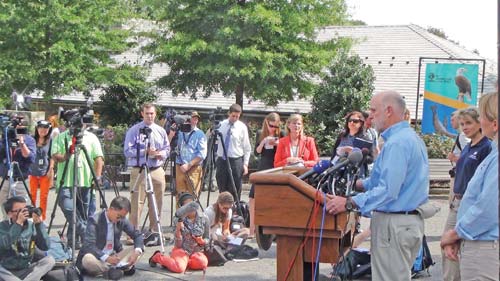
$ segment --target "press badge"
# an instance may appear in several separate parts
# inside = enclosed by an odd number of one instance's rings
[[[45,165],[44,164],[44,159],[39,159],[38,161],[38,165],[41,166]]]

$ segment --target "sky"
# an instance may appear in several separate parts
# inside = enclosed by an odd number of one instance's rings
[[[433,27],[443,30],[448,37],[454,41],[458,41],[460,45],[471,51],[477,49],[480,55],[490,59],[497,60],[497,1],[491,0],[469,1],[471,0],[346,0],[352,19],[360,20],[364,21],[367,25],[399,25],[416,24],[424,28]]]

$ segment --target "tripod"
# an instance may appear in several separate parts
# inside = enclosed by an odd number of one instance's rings
[[[76,244],[77,211],[79,214],[80,221],[86,221],[88,216],[88,206],[85,207],[86,202],[82,202],[81,193],[84,188],[78,172],[81,168],[79,159],[81,151],[83,151],[85,163],[89,166],[92,177],[92,181],[99,192],[101,201],[100,208],[107,208],[103,193],[100,187],[95,173],[90,163],[92,163],[86,148],[82,143],[83,134],[79,128],[75,128],[72,136],[73,142],[70,147],[68,144],[68,140],[65,135],[65,154],[67,158],[65,162],[57,194],[48,229],[49,234],[51,229],[55,215],[56,209],[64,190],[68,190],[71,194],[72,204],[72,231],[71,235],[72,241],[72,262],[75,263],[74,255]],[[64,183],[69,169],[71,159],[70,154],[73,154],[73,167],[72,188],[64,187]],[[89,188],[89,200],[88,198],[87,203],[93,200],[92,190]],[[62,232],[58,232],[59,236],[63,235],[66,225],[68,222],[67,220]],[[63,211],[69,211],[62,206]],[[80,196],[80,200],[78,200],[77,196]],[[77,207],[77,201],[80,203]],[[80,231],[84,231],[81,228]]]
[[[132,196],[137,190],[137,189],[141,175],[144,171],[144,181],[145,191],[147,195],[148,203],[153,205],[152,209],[156,225],[159,233],[161,249],[162,253],[165,253],[164,241],[163,240],[162,229],[160,221],[159,212],[157,207],[157,203],[154,195],[152,178],[151,175],[150,170],[147,164],[149,157],[148,152],[150,149],[151,142],[150,141],[150,137],[151,129],[145,131],[140,133],[144,136],[145,148],[145,162],[140,167],[138,175],[133,186],[131,190]],[[137,155],[139,152],[140,146],[137,146]],[[149,211],[145,218],[148,219]],[[139,162],[139,157],[137,157],[137,161]],[[137,199],[140,200],[140,198]]]
[[[0,184],[0,192],[7,177],[9,181],[9,189],[8,194],[13,190],[10,189],[14,188],[14,195],[16,195],[15,188],[16,179],[15,174],[19,176],[26,192],[27,196],[34,206],[29,189],[25,181],[23,173],[21,170],[18,162],[12,160],[15,149],[15,147],[10,147],[7,133],[6,129],[5,136],[5,148],[7,168]],[[7,198],[11,196],[7,195]],[[2,212],[4,211],[2,207]]]
[[[227,166],[228,172],[230,176],[230,182],[231,188],[235,197],[236,206],[239,215],[243,216],[239,195],[236,189],[235,183],[232,174],[232,170],[223,137],[217,126],[213,126],[207,143],[207,157],[203,164],[203,169],[202,186],[201,190],[203,190],[207,180],[208,180],[207,208],[209,205],[210,195],[212,188],[213,183],[212,181],[214,168],[216,163],[217,155],[218,139],[222,145],[225,162]]]

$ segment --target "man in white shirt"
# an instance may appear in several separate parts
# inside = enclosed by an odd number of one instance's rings
[[[242,180],[242,176],[248,174],[248,166],[251,150],[247,126],[243,122],[239,121],[242,111],[241,105],[236,104],[232,104],[229,109],[228,119],[222,121],[219,130],[220,134],[218,142],[216,169],[217,167],[216,176],[217,184],[220,192],[229,191],[237,201],[241,195]],[[228,168],[226,156],[230,163],[231,173]],[[234,179],[235,190],[233,190],[231,179]]]

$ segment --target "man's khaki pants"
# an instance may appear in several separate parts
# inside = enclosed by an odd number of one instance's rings
[[[139,230],[139,226],[138,222],[141,217],[143,207],[146,199],[145,176],[145,171],[142,171],[139,175],[139,168],[132,168],[130,177],[131,203],[130,221],[135,228]],[[159,220],[161,216],[163,197],[166,184],[165,181],[165,173],[162,167],[150,171],[152,182],[152,187],[157,208],[158,216]],[[150,230],[154,232],[158,232],[156,221],[154,214],[154,207],[148,197]]]
[[[443,250],[441,250],[442,257],[442,261],[443,281],[461,281],[460,274],[460,261],[453,261],[447,258],[446,258],[445,254]],[[449,213],[447,219],[443,233],[451,229],[455,228],[457,221],[457,215],[458,209],[460,205],[461,200],[453,198],[450,203]]]
[[[500,265],[499,260],[499,254],[498,240],[492,241],[476,241],[466,240],[462,242],[459,259],[460,258],[461,263],[460,272],[462,281],[468,281],[499,280],[498,270]]]
[[[424,232],[424,220],[418,215],[395,214],[376,212],[376,210],[373,214],[371,226],[371,258],[372,280],[377,281],[386,281],[390,280],[407,281],[411,281],[411,269],[422,243]]]
[[[185,192],[196,195],[196,199],[200,193],[201,185],[202,171],[202,167],[199,165],[190,169],[187,173],[183,173],[180,168],[180,164],[176,164],[176,184],[177,200],[180,193]]]

